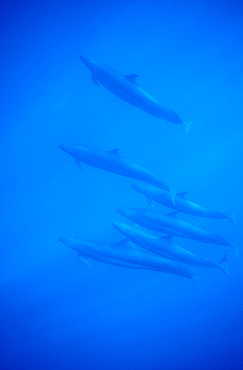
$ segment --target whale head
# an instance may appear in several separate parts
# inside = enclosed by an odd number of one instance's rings
[[[84,64],[93,74],[97,73],[100,69],[100,65],[94,60],[90,58],[82,56],[81,54],[80,57],[81,60]]]
[[[121,222],[113,222],[113,224],[112,224],[114,228],[123,234],[127,236],[131,234],[132,232],[131,226],[129,224]]]
[[[150,184],[139,182],[141,183],[136,183],[132,184],[132,188],[143,195],[144,195],[149,198],[151,196],[158,196],[162,199],[171,199],[171,195],[167,192],[163,190],[162,189]]]
[[[146,194],[149,187],[150,186],[146,184],[139,182],[141,183],[136,183],[132,184],[132,188],[138,192],[142,194]]]
[[[60,238],[59,236],[59,241],[67,246],[72,249],[76,251],[80,254],[85,255],[92,253],[92,252],[96,247],[95,243],[88,240],[84,238],[79,237],[65,236],[61,236]]]
[[[88,146],[71,144],[60,144],[59,147],[60,149],[69,154],[75,158],[77,158],[80,160],[85,159],[89,154],[90,150]]]
[[[138,215],[139,210],[134,208],[122,207],[119,208],[118,209],[117,207],[116,212],[119,214],[132,220],[134,220]]]

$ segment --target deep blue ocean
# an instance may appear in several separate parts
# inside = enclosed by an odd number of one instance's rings
[[[1,163],[0,342],[0,368],[4,370],[27,370],[31,369],[134,370],[243,370],[243,114],[242,110],[243,54],[243,6],[241,1],[213,0],[160,0],[23,1],[2,0],[1,5],[1,95],[0,112],[1,120],[0,153]],[[180,218],[239,244],[239,259],[234,255],[230,247],[176,238],[177,245],[216,262],[227,252],[231,278],[225,277],[219,269],[209,269],[184,265],[195,275],[195,281],[166,273],[122,268],[90,260],[90,268],[81,264],[77,254],[57,240],[62,235],[78,236],[105,243],[115,243],[123,238],[112,226],[112,221],[125,221],[116,211],[116,207],[148,207],[145,198],[130,187],[134,180],[85,165],[80,170],[72,158],[58,148],[61,143],[85,144],[104,150],[118,148],[121,155],[154,172],[179,192],[188,192],[188,199],[209,209],[227,213],[238,211],[236,228],[227,220],[215,220],[180,214]],[[81,53],[126,74],[138,74],[138,84],[162,103],[175,111],[185,120],[194,122],[187,135],[179,125],[156,118],[114,96],[102,86],[97,87],[92,81],[90,72],[78,58]],[[170,209],[157,205],[156,209],[168,214]]]

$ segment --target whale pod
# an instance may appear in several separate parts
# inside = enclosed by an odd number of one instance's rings
[[[130,225],[126,223],[118,222],[114,222],[113,226],[129,240],[134,243],[148,251],[164,257],[179,261],[188,264],[200,267],[211,268],[219,268],[225,275],[229,277],[227,259],[228,259],[226,254],[221,260],[219,264],[212,261],[207,258],[203,258],[182,248],[172,241],[170,237],[167,236],[163,237],[156,233],[152,232],[148,230],[134,225]]]

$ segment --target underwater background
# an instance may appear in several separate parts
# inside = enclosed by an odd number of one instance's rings
[[[1,181],[0,344],[0,369],[169,369],[218,369],[243,369],[243,215],[243,123],[242,104],[243,56],[242,41],[243,31],[242,2],[206,0],[136,1],[10,1],[1,2],[1,125],[0,148]],[[161,176],[176,190],[188,192],[190,200],[210,209],[226,213],[238,211],[236,228],[227,220],[204,219],[181,214],[180,218],[239,243],[239,259],[227,247],[178,238],[178,245],[218,262],[225,253],[229,254],[230,280],[217,269],[206,269],[186,266],[195,276],[195,282],[178,276],[152,271],[126,269],[91,261],[91,268],[82,265],[76,253],[58,241],[60,235],[72,235],[114,244],[123,238],[112,226],[112,221],[124,221],[115,211],[117,207],[147,207],[145,198],[130,187],[134,180],[84,165],[82,171],[75,165],[74,160],[57,147],[62,143],[75,143],[89,145],[105,150],[119,149],[120,154]],[[88,70],[78,58],[82,53],[125,74],[138,73],[138,84],[165,105],[176,111],[183,119],[194,122],[187,135],[181,126],[158,119],[119,99],[103,88],[94,84]],[[167,213],[170,209],[157,205],[157,209]]]

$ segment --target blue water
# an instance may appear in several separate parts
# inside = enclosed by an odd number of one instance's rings
[[[1,132],[0,143],[1,171],[0,360],[0,369],[85,369],[183,370],[202,369],[227,370],[243,368],[243,326],[242,307],[243,267],[242,234],[243,174],[242,55],[242,5],[240,1],[185,1],[56,1],[52,0],[39,2],[9,0],[1,3]],[[195,274],[196,282],[178,276],[149,271],[124,269],[91,261],[91,268],[82,265],[76,253],[58,241],[59,235],[75,235],[103,242],[118,242],[122,236],[111,226],[113,221],[124,220],[114,211],[118,207],[146,207],[146,200],[131,188],[132,180],[84,165],[83,171],[76,167],[72,158],[58,148],[59,143],[84,143],[105,150],[119,148],[122,155],[153,171],[179,191],[188,191],[190,200],[208,208],[226,213],[238,210],[237,227],[232,226],[227,220],[212,220],[180,215],[182,219],[216,233],[231,241],[238,240],[240,257],[236,259],[230,248],[183,239],[175,239],[183,247],[218,262],[225,253],[229,254],[230,280],[218,270],[187,266]],[[177,112],[183,119],[194,122],[187,135],[180,126],[156,118],[120,100],[102,87],[97,87],[91,80],[89,71],[78,58],[81,53],[113,67],[125,74],[136,73],[141,86],[164,104]],[[168,212],[166,208],[157,206],[161,211]]]

